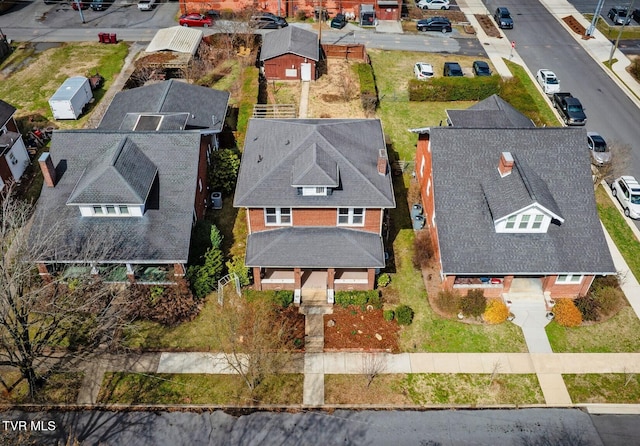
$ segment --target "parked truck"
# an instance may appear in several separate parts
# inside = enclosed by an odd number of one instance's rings
[[[553,93],[553,104],[562,117],[566,125],[586,125],[587,118],[580,101],[567,92]]]
[[[51,108],[54,119],[58,120],[65,119],[77,119],[83,112],[87,104],[93,99],[93,95],[89,81],[86,77],[80,76],[68,78],[54,94],[49,100],[49,104]]]

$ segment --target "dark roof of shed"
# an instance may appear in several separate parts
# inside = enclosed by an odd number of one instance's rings
[[[0,100],[0,126],[3,126],[14,114],[16,112],[16,108],[8,103],[4,101]]]
[[[290,53],[316,61],[319,61],[319,39],[316,33],[294,26],[289,26],[284,28],[270,32],[264,35],[260,55],[260,60],[263,61],[286,54]]]

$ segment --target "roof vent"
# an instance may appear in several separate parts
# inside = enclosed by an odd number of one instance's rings
[[[501,155],[498,167],[501,177],[505,177],[511,173],[514,163],[514,159],[511,152],[502,152]]]

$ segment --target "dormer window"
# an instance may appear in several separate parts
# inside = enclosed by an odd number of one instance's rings
[[[302,187],[302,195],[305,196],[326,196],[328,188],[326,187]]]
[[[80,206],[81,215],[86,216],[114,217],[123,216],[142,216],[142,210],[139,206],[116,205],[93,205],[91,206]]]
[[[521,232],[524,233],[531,233],[546,232],[552,220],[551,216],[547,215],[541,210],[534,207],[535,208],[530,208],[496,221],[495,224],[496,232],[515,233]]]

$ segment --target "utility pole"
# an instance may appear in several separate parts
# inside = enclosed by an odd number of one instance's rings
[[[602,9],[604,5],[604,0],[599,0],[595,10],[593,18],[591,24],[587,30],[585,34],[587,36],[592,36],[593,33],[596,28],[597,22],[599,18]]]
[[[85,21],[82,9],[80,0],[75,0],[75,3],[78,9],[80,15],[81,21],[84,25]]]
[[[608,63],[609,69],[612,69],[612,62],[613,56],[615,52],[618,47],[620,38],[621,38],[622,33],[626,25],[628,16],[631,12],[635,2],[635,0],[631,0],[631,2],[627,11],[627,15],[623,21],[622,25],[619,32],[616,40],[612,47]]]

